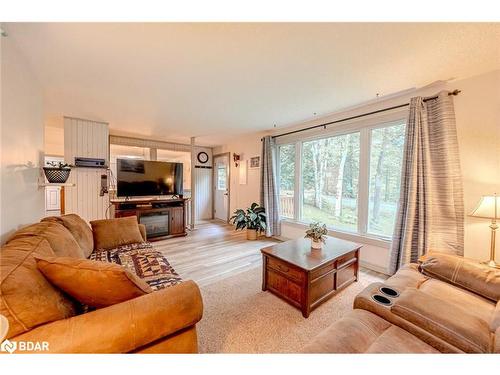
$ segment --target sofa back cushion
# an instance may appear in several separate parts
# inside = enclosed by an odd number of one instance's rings
[[[12,240],[1,248],[0,253],[0,314],[4,315],[9,321],[9,330],[7,339],[27,331],[36,326],[46,323],[70,317],[76,314],[74,303],[59,290],[51,285],[37,268],[34,255],[45,256],[54,256],[54,253],[47,240],[39,236],[27,236]]]
[[[64,226],[54,222],[45,221],[28,226],[17,231],[9,240],[9,242],[20,238],[31,237],[40,237],[45,238],[56,255],[79,258],[84,258],[84,253],[72,235]]]
[[[84,255],[87,259],[94,250],[94,243],[92,231],[89,224],[79,216],[75,214],[67,214],[67,215],[48,217],[43,219],[42,222],[48,221],[52,222],[56,222],[64,226],[72,235],[80,247]]]
[[[38,268],[51,283],[55,285],[80,302],[89,306],[99,308],[108,306],[123,302],[133,298],[140,297],[153,291],[147,283],[130,272],[120,265],[112,263],[64,257],[49,257],[35,256]]]
[[[90,221],[94,238],[95,249],[112,249],[121,246],[136,243],[140,243],[144,241],[138,225],[137,216],[130,216],[130,217],[102,220]]]
[[[426,275],[449,283],[463,288],[496,302],[500,299],[500,270],[488,266],[474,260],[457,256],[442,253],[432,252],[421,257],[419,261],[421,271]]]

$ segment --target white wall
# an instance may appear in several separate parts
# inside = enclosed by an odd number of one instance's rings
[[[473,209],[480,196],[496,192],[500,194],[500,70],[448,83],[440,82],[418,90],[413,90],[390,97],[378,100],[321,118],[316,119],[298,124],[286,130],[302,128],[407,102],[413,96],[421,95],[426,97],[444,89],[450,90],[459,89],[463,92],[454,98],[464,189],[464,198],[466,215]],[[480,259],[487,259],[489,250],[489,230],[487,220],[465,217],[465,256]],[[249,172],[247,185],[238,185],[238,174],[233,162],[231,168],[231,210],[248,205],[252,201],[259,201],[260,171]],[[386,271],[389,260],[389,245],[366,240],[361,255],[362,263],[378,271]],[[259,155],[261,146],[260,139],[265,133],[255,133],[250,135],[243,136],[215,149],[215,153],[223,152],[240,153],[247,157]],[[295,238],[303,235],[304,228],[296,224],[282,223],[282,237]],[[497,244],[497,259],[500,259],[500,246]],[[348,240],[353,238],[348,235],[338,235]],[[285,132],[284,128],[275,133]]]
[[[43,114],[41,90],[26,61],[13,44],[11,39],[1,37],[1,137],[1,208],[0,243],[5,242],[12,232],[22,226],[38,221],[44,214],[44,189],[38,187],[38,178],[41,172],[40,167],[43,162],[44,136]]]
[[[496,71],[451,83],[450,87],[456,87],[462,90],[461,94],[455,98],[455,110],[463,179],[465,212],[465,256],[477,259],[488,259],[490,246],[490,232],[488,220],[468,217],[482,195],[500,194],[500,69]],[[500,246],[497,241],[496,254],[496,260],[500,259]]]
[[[255,133],[246,136],[242,136],[234,139],[228,144],[214,148],[214,154],[218,154],[227,152],[231,152],[230,159],[230,213],[234,212],[237,208],[245,208],[249,206],[254,202],[260,203],[260,168],[252,169],[248,168],[250,158],[261,155],[261,139],[266,133]],[[238,169],[233,161],[233,152],[241,155],[241,163],[247,163],[247,184],[240,184],[240,174]]]
[[[48,126],[46,123],[45,128],[45,135],[44,150],[46,155],[57,156],[64,156],[64,128],[60,127]]]

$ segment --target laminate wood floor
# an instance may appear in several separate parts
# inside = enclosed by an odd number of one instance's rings
[[[241,231],[236,232],[232,226],[225,223],[213,220],[197,224],[194,230],[189,232],[187,236],[154,242],[154,246],[165,255],[170,263],[183,279],[191,279],[195,281],[201,286],[205,286],[248,270],[259,267],[262,262],[260,249],[271,244],[279,242],[278,240],[261,237],[255,241],[246,241],[246,233]],[[382,281],[388,277],[373,271],[360,268],[360,278],[364,278],[372,282]]]

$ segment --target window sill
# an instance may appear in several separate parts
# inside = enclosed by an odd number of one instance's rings
[[[342,239],[346,240],[379,247],[387,249],[390,249],[391,244],[391,240],[385,238],[372,235],[362,235],[358,233],[349,232],[345,231],[341,231],[328,227],[329,235]],[[308,223],[296,221],[291,219],[283,218],[280,223],[287,225],[298,228],[306,230],[309,225]]]

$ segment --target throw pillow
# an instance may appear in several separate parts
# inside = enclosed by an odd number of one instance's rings
[[[98,308],[116,304],[152,292],[151,288],[145,282],[121,266],[113,263],[95,261],[65,257],[47,257],[35,256],[37,267],[42,273],[51,283],[71,296],[80,302],[89,306]]]
[[[140,243],[144,242],[138,223],[136,215],[129,217],[91,221],[90,223],[92,227],[95,249],[112,249],[121,246],[136,243]]]

